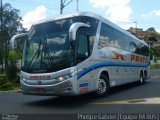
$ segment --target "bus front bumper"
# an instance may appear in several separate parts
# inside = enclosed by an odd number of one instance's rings
[[[76,91],[73,90],[73,86],[70,80],[66,80],[56,84],[46,85],[42,85],[44,84],[39,85],[40,83],[39,84],[35,85],[28,84],[26,83],[22,80],[20,80],[21,90],[23,94],[30,95],[41,95],[50,96],[48,95],[55,96],[62,96],[71,95],[75,95],[77,94]],[[36,82],[38,83],[38,81]]]

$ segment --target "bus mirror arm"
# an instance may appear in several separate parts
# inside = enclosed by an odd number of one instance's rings
[[[16,48],[14,47],[15,45],[15,40],[18,38],[23,37],[28,35],[28,33],[23,33],[15,35],[11,38],[10,42],[11,48],[12,49]]]
[[[77,23],[72,24],[69,30],[69,37],[70,41],[75,41],[76,40],[76,36],[77,30],[81,27],[88,27],[89,29],[90,25],[80,22],[75,22]]]

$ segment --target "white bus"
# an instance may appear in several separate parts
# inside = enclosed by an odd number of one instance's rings
[[[22,93],[26,94],[35,95],[53,95],[57,96],[70,95],[77,95],[86,93],[90,92],[94,92],[98,96],[105,96],[109,91],[110,87],[118,86],[124,84],[139,81],[142,85],[149,76],[149,66],[150,62],[149,53],[149,48],[147,44],[133,35],[117,26],[111,22],[100,16],[93,13],[88,13],[76,13],[72,14],[64,15],[32,25],[32,26],[28,33],[24,33],[16,35],[12,37],[11,42],[12,48],[14,48],[15,40],[23,36],[27,38],[24,45],[22,63],[20,82]]]

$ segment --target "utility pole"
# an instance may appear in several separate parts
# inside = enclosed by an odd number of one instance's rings
[[[2,4],[2,0],[1,1],[1,11],[0,9],[1,17],[1,35],[3,31],[3,11]],[[2,57],[2,66],[1,71],[3,75],[3,52],[1,53]],[[0,44],[2,45],[2,49],[3,48],[3,44],[1,42]],[[0,38],[3,39],[3,37]]]
[[[133,22],[135,23],[135,35],[137,32],[137,22]]]
[[[2,0],[1,1],[1,32],[2,30],[3,24],[2,26],[3,21],[2,17],[3,15],[3,11],[2,4]]]
[[[64,5],[63,4],[63,0],[61,0],[60,7],[60,14],[64,13],[63,12]]]
[[[61,0],[60,7],[60,14],[63,14],[63,9],[69,4],[74,0],[70,0],[67,4],[66,1],[67,0]]]
[[[77,7],[77,13],[79,9],[78,3],[79,5],[78,1],[79,0],[76,1]]]

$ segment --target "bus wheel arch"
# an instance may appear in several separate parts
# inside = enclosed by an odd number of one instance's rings
[[[103,97],[107,95],[108,95],[110,88],[109,75],[107,71],[102,71],[99,76],[98,79],[98,88],[96,92],[95,90],[95,96],[98,97]]]

